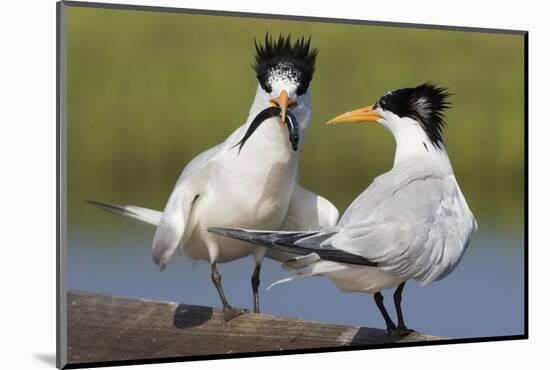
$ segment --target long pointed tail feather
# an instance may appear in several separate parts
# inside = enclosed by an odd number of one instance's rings
[[[159,224],[162,214],[162,212],[151,209],[130,205],[122,205],[103,203],[91,200],[88,200],[87,203],[98,207],[106,211],[123,216],[129,218],[137,220],[141,222],[155,226]]]

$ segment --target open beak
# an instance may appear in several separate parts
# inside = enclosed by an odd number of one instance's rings
[[[289,109],[297,105],[297,103],[293,100],[288,98],[288,93],[284,90],[282,90],[278,98],[272,99],[270,101],[273,105],[278,106],[281,108],[281,124],[284,125],[285,123],[286,117],[286,113],[287,109]]]
[[[365,122],[377,122],[381,118],[380,114],[373,110],[373,105],[358,109],[342,114],[331,119],[327,124],[334,125],[342,123]]]

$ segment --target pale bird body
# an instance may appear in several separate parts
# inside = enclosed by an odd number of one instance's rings
[[[278,229],[282,226],[292,225],[301,229],[315,229],[328,225],[335,225],[338,219],[338,211],[329,201],[303,188],[297,183],[298,165],[302,145],[298,145],[303,139],[311,114],[311,106],[308,88],[313,71],[316,51],[309,48],[309,42],[302,39],[292,45],[289,38],[280,38],[274,41],[266,36],[265,45],[257,46],[256,69],[259,84],[246,122],[234,132],[222,143],[198,155],[185,167],[172,192],[162,213],[133,206],[119,206],[94,203],[104,208],[144,222],[157,225],[152,250],[154,260],[162,270],[179,250],[193,259],[207,261],[212,265],[212,278],[222,301],[227,320],[243,312],[230,306],[224,294],[216,263],[227,262],[251,255],[255,257],[256,264],[252,280],[255,312],[259,312],[258,291],[260,266],[266,252],[265,248],[243,241],[228,239],[207,231],[210,226],[234,227],[239,226],[257,229]],[[268,255],[273,258],[287,258],[288,254],[273,251]]]
[[[303,232],[261,231],[238,229],[210,229],[219,234],[250,241],[278,250],[301,255],[285,262],[283,266],[295,275],[274,284],[292,280],[297,277],[328,276],[342,291],[374,293],[376,303],[384,318],[389,332],[396,331],[404,336],[411,331],[405,326],[401,308],[401,293],[407,280],[416,279],[424,286],[447,276],[459,263],[477,226],[475,219],[458,185],[441,136],[443,125],[443,111],[449,106],[445,90],[432,84],[424,84],[415,88],[399,89],[386,94],[373,106],[343,114],[328,122],[333,124],[347,122],[379,122],[392,133],[396,141],[396,151],[393,169],[376,178],[370,186],[353,201],[336,226],[322,228],[316,232]],[[394,297],[398,319],[396,327],[385,309],[380,290],[397,287]]]

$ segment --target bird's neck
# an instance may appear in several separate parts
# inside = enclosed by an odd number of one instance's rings
[[[437,146],[430,140],[423,129],[418,125],[406,125],[408,126],[390,129],[396,141],[396,148],[394,162],[394,167],[412,161],[425,161],[451,168],[450,163],[444,144],[440,141]]]

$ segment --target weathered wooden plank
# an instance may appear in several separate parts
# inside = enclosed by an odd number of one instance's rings
[[[132,360],[235,353],[320,348],[417,341],[440,340],[444,338],[418,334],[414,334],[404,338],[388,337],[384,330],[322,323],[290,318],[279,317],[263,314],[243,314],[224,325],[222,310],[213,308],[141,299],[133,299],[78,292],[69,292],[68,297],[68,360],[69,364],[126,360]]]

